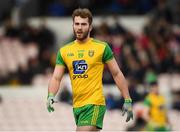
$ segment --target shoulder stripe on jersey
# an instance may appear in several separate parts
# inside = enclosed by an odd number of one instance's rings
[[[62,46],[61,48],[63,48],[70,45],[74,44],[74,41],[67,43]]]
[[[107,45],[107,43],[96,39],[91,40],[96,43],[101,43],[99,44]]]

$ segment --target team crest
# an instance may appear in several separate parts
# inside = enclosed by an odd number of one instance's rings
[[[78,57],[81,58],[85,55],[84,54],[80,52],[79,54],[78,52]]]
[[[94,55],[94,50],[89,50],[88,55],[91,57],[95,56]]]

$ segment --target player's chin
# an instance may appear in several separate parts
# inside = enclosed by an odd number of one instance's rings
[[[81,40],[85,39],[84,38],[83,36],[78,36],[77,34],[76,39]]]

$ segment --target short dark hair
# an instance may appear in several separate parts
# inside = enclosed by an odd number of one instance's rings
[[[151,83],[150,81],[150,86],[157,86],[158,84],[158,82],[156,81],[152,81]]]
[[[92,14],[90,10],[86,8],[78,8],[74,10],[72,16],[74,22],[74,20],[75,16],[79,16],[83,18],[88,18],[89,23],[91,26],[93,19]]]

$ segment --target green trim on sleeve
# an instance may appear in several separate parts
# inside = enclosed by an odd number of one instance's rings
[[[52,93],[48,93],[48,97],[53,97],[56,96]]]
[[[123,101],[126,103],[132,103],[132,99],[130,98],[128,98]]]
[[[151,105],[151,103],[149,99],[147,98],[146,97],[143,103],[144,105],[150,107]]]
[[[103,54],[102,60],[104,64],[105,63],[110,60],[113,59],[113,53],[111,49],[107,43],[106,42],[106,46]]]
[[[64,61],[61,55],[60,51],[58,51],[56,59],[56,64],[66,66]]]

